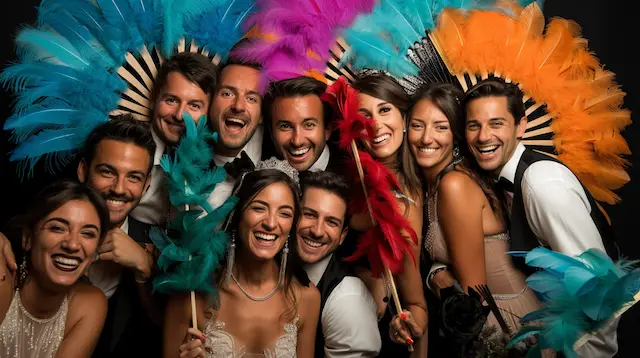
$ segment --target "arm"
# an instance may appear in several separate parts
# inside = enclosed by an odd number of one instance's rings
[[[445,176],[441,181],[438,191],[438,211],[439,223],[442,229],[457,278],[465,292],[470,287],[486,283],[486,276],[484,246],[484,236],[482,216],[484,201],[484,195],[481,190],[473,180],[463,173],[453,172]]]
[[[190,293],[183,293],[170,296],[165,311],[163,337],[163,357],[168,358],[178,358],[181,346],[187,338],[187,332],[190,327],[191,321],[191,316]],[[199,295],[196,295],[197,299],[197,307],[201,308],[205,307],[203,302],[199,299]],[[204,316],[199,315],[198,322],[203,322]]]
[[[590,215],[591,211],[599,208],[591,208],[583,188],[576,177],[565,167],[555,162],[543,161],[534,163],[525,171],[522,182],[523,200],[527,219],[532,230],[541,242],[548,244],[554,250],[570,256],[576,256],[591,248],[596,248],[606,252],[599,233]]]
[[[3,322],[10,305],[13,298],[14,290],[15,275],[15,271],[8,271],[4,274],[4,279],[0,280],[0,323]],[[0,270],[8,265],[4,255],[0,255]],[[6,243],[5,244],[9,245],[9,241],[5,239]],[[0,241],[0,246],[2,243],[0,239]]]
[[[9,276],[1,270],[4,266],[9,271],[6,273],[15,273],[17,270],[17,266],[14,254],[12,250],[11,244],[7,237],[2,233],[0,233],[0,254],[4,262],[0,268],[0,279],[4,273],[5,279]]]
[[[427,287],[439,298],[441,290],[455,285],[457,282],[455,278],[452,273],[448,270],[447,266],[441,263],[435,262],[432,266],[427,277],[426,282]]]
[[[310,287],[303,287],[301,295],[302,297],[302,301],[299,307],[300,307],[301,326],[298,332],[298,336],[296,356],[299,358],[313,358],[315,345],[316,333],[319,316],[320,306],[320,294],[318,290],[314,285],[310,284]]]
[[[321,314],[321,319],[323,334],[325,341],[324,353],[326,358],[343,358],[376,357],[381,349],[381,341],[376,312],[376,303],[363,282],[354,277],[345,277],[341,283],[337,286],[329,297]]]
[[[91,355],[97,343],[103,327],[107,312],[107,300],[101,290],[92,286],[81,284],[75,285],[75,292],[72,298],[70,298],[66,324],[70,326],[65,328],[65,335],[59,347],[55,357],[58,358],[85,358]]]

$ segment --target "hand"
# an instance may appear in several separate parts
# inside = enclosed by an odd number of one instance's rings
[[[17,270],[17,266],[14,254],[12,250],[10,242],[6,236],[2,233],[0,233],[0,251],[1,251],[0,255],[4,258],[5,264],[7,270],[9,274],[15,273]],[[7,272],[3,272],[3,268],[0,267],[0,281],[4,281],[6,278],[6,274]]]
[[[452,273],[448,270],[443,270],[436,273],[431,280],[430,284],[432,291],[438,296],[436,297],[441,297],[441,290],[450,287],[454,286],[457,282]]]
[[[149,253],[118,227],[109,231],[101,246],[97,250],[100,260],[111,261],[135,271],[137,281],[146,281],[151,275],[151,271],[153,260],[152,255]]]
[[[405,310],[400,314],[395,316],[390,323],[389,329],[389,333],[392,341],[399,344],[403,344],[414,345],[414,338],[417,339],[421,337],[423,333],[422,329],[417,324],[413,319],[410,311]]]
[[[197,329],[193,328],[189,328],[185,337],[184,342],[179,348],[180,358],[195,358],[197,357],[206,358],[204,343],[206,336],[202,332]]]

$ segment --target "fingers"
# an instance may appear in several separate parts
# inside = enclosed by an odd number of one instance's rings
[[[116,256],[112,251],[108,251],[110,252],[107,252],[99,254],[99,260],[104,261],[112,261],[118,263],[119,259]]]
[[[403,321],[405,325],[410,331],[413,338],[418,338],[422,336],[423,332],[421,328],[415,321],[412,316],[411,312],[405,309],[401,315],[400,313],[400,317]]]
[[[408,311],[402,311],[404,312],[394,317],[391,322],[389,331],[391,339],[395,342],[399,344],[408,344],[413,345],[414,341],[412,337],[412,333],[407,322],[408,318]]]
[[[114,241],[106,242],[106,240],[103,244],[98,247],[97,252],[100,254],[110,252],[114,250],[115,246],[113,242]]]
[[[14,272],[17,270],[17,266],[14,254],[12,250],[11,245],[9,241],[6,236],[2,233],[0,233],[0,244],[2,248],[2,254],[6,262],[6,266],[10,271]]]
[[[205,336],[202,332],[197,329],[193,328],[189,328],[185,337],[186,343],[182,344],[179,349],[180,357],[183,358],[194,358],[199,357],[204,358],[206,357],[205,353],[204,344]]]

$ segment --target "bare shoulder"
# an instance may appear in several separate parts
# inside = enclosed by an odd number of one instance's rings
[[[75,325],[75,324],[84,319],[89,319],[99,321],[104,321],[107,311],[107,299],[102,291],[98,288],[86,283],[76,283],[68,297],[68,315],[67,320],[69,329]]]
[[[484,195],[478,183],[468,175],[462,172],[456,171],[451,171],[442,177],[438,189],[439,199],[451,199],[455,200],[460,199],[471,199],[480,194],[480,198]]]
[[[301,298],[304,302],[309,304],[313,304],[316,302],[320,303],[320,293],[318,289],[313,283],[309,283],[309,286],[306,286],[300,285],[301,289]]]

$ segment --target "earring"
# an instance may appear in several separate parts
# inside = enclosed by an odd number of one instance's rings
[[[19,282],[20,280],[19,284],[22,285],[25,281],[28,275],[27,264],[27,258],[28,252],[23,255],[23,259],[20,265],[19,272],[20,270]]]
[[[289,241],[289,237],[287,237],[287,241],[285,243],[281,257],[281,262],[279,276],[278,282],[278,286],[280,286],[284,281],[284,277],[286,269],[287,262],[287,258],[289,251],[288,243]]]
[[[235,258],[235,229],[231,234],[231,243],[228,250],[227,257],[227,265],[225,275],[225,282],[227,286],[230,284]]]
[[[460,163],[462,160],[459,147],[457,144],[454,144],[453,151],[453,163],[454,165]]]

